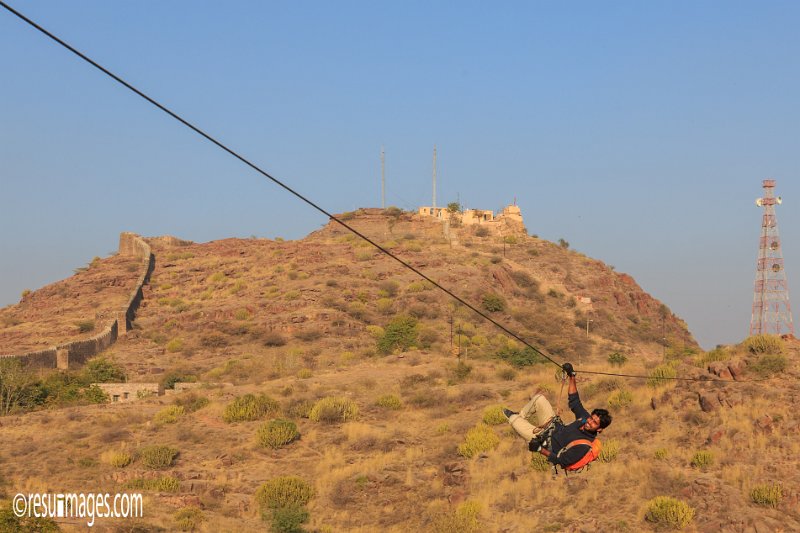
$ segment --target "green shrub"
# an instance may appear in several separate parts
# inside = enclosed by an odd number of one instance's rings
[[[775,483],[769,483],[767,484],[760,484],[753,487],[750,492],[750,497],[753,502],[758,505],[773,507],[777,507],[783,497],[782,485]]]
[[[189,506],[178,510],[174,515],[174,519],[177,527],[180,531],[193,531],[199,527],[204,520],[203,512],[197,506]]]
[[[507,422],[507,418],[503,412],[503,407],[499,405],[493,405],[495,406],[490,406],[484,409],[482,419],[483,422],[488,425],[496,425],[501,424]]]
[[[712,452],[708,451],[697,451],[693,456],[691,460],[691,465],[694,467],[703,469],[713,465],[714,461],[714,456]]]
[[[252,394],[247,394],[243,396],[238,397],[231,403],[226,406],[223,413],[223,420],[229,423],[243,421],[252,421],[260,419],[268,415],[278,411],[280,407],[277,401],[263,394],[256,396]]]
[[[669,456],[669,450],[666,448],[660,448],[655,450],[654,454],[654,458],[658,460],[664,460],[668,458]]]
[[[309,412],[309,419],[316,422],[322,422],[331,423],[342,422],[354,419],[358,414],[358,407],[356,403],[349,399],[344,397],[325,397],[316,402]]]
[[[499,295],[492,293],[488,293],[483,296],[482,301],[482,305],[485,310],[489,312],[499,312],[504,310],[506,305],[505,300]]]
[[[236,320],[245,321],[250,319],[252,315],[251,314],[249,310],[245,308],[241,308],[234,312],[234,317]]]
[[[183,340],[177,338],[171,340],[167,343],[165,347],[167,351],[172,353],[181,351],[184,346]]]
[[[621,367],[621,366],[625,365],[628,359],[625,355],[619,352],[614,352],[608,356],[608,362],[613,366]]]
[[[124,468],[129,465],[133,461],[133,457],[128,452],[124,451],[111,451],[107,452],[100,456],[101,459],[115,468]]]
[[[648,376],[647,383],[650,387],[655,388],[669,383],[673,378],[677,377],[677,373],[674,367],[670,365],[664,364],[665,365],[660,365],[653,369]]]
[[[275,419],[263,424],[258,430],[257,434],[259,443],[264,447],[276,449],[286,445],[298,439],[300,434],[295,423],[291,421],[279,419]]]
[[[126,382],[126,373],[121,365],[101,356],[92,359],[87,362],[82,371],[87,381],[96,383],[117,382]]]
[[[506,361],[514,367],[521,368],[538,364],[543,364],[548,362],[546,359],[527,346],[523,349],[520,349],[514,346],[508,345],[499,350],[497,353],[497,357]]]
[[[467,364],[462,361],[458,361],[458,363],[453,367],[452,372],[452,382],[461,382],[467,379],[473,370],[472,366]]]
[[[384,336],[385,332],[384,328],[376,325],[366,325],[366,330],[371,336],[377,340],[382,338]]]
[[[0,507],[0,532],[5,533],[56,533],[62,531],[59,526],[52,518],[40,518],[27,516],[27,514],[22,517],[18,517],[13,509],[9,506]]]
[[[762,354],[749,368],[759,376],[765,378],[784,372],[787,366],[787,359],[785,355],[781,354]]]
[[[389,394],[387,395],[383,395],[378,398],[375,403],[378,406],[387,409],[394,410],[398,410],[402,408],[402,402],[400,398],[394,395]]]
[[[598,459],[599,460],[606,463],[609,463],[616,459],[619,453],[620,447],[618,440],[610,439],[612,440],[602,441],[601,450]]]
[[[553,465],[548,460],[545,456],[537,452],[531,454],[530,466],[533,470],[541,472],[545,472],[549,470]]]
[[[165,389],[174,390],[175,384],[180,382],[187,383],[192,383],[197,381],[197,376],[193,374],[189,374],[182,370],[174,370],[169,372],[168,372],[163,376],[161,381]]]
[[[179,454],[178,450],[167,446],[159,445],[152,445],[140,449],[137,455],[139,460],[145,467],[153,469],[164,469],[172,466],[174,460]]]
[[[299,370],[298,369],[297,376],[299,379],[307,379],[311,377],[312,377],[313,373],[310,369],[306,368],[303,368]]]
[[[742,344],[748,351],[755,355],[762,354],[778,354],[783,352],[783,341],[779,336],[773,335],[755,335],[745,339]]]
[[[302,526],[309,518],[309,513],[305,507],[301,506],[288,506],[275,509],[270,513],[271,517],[271,531],[275,533],[301,533],[305,531]]]
[[[176,423],[180,417],[184,415],[185,411],[184,407],[176,405],[172,405],[159,410],[154,417],[154,422],[157,424],[169,424]]]
[[[708,363],[718,361],[726,361],[730,359],[730,353],[723,347],[718,347],[696,357],[695,361],[695,365],[701,367],[705,367]]]
[[[94,320],[84,320],[75,323],[79,333],[87,333],[95,330],[96,325]]]
[[[307,482],[301,478],[296,476],[282,476],[269,480],[258,488],[255,494],[255,499],[261,510],[305,506],[315,494],[313,487]]]
[[[377,342],[377,347],[380,352],[385,354],[389,354],[398,349],[405,351],[415,344],[417,340],[418,330],[418,326],[417,319],[408,315],[398,315],[389,322],[384,329],[384,334]]]
[[[464,457],[471,458],[478,454],[488,451],[496,447],[501,442],[499,438],[489,426],[483,423],[480,423],[468,431],[464,442],[458,446],[458,453]]]
[[[682,529],[688,525],[693,519],[695,513],[694,509],[684,502],[675,498],[666,496],[659,496],[648,501],[646,505],[646,510],[645,519],[658,525],[671,527],[677,529]]]
[[[106,403],[110,401],[109,395],[102,389],[97,385],[93,384],[83,390],[81,395],[83,400],[89,403],[93,404],[97,404]]]
[[[626,389],[622,389],[615,392],[610,395],[608,399],[608,405],[612,408],[618,409],[627,406],[631,404],[633,400],[633,395],[631,391]]]
[[[164,476],[157,478],[136,478],[131,480],[124,485],[124,488],[138,490],[149,490],[161,492],[178,492],[180,489],[180,480],[171,476]]]
[[[468,500],[459,505],[454,512],[449,512],[438,516],[431,522],[429,531],[433,533],[478,533],[484,530],[479,518],[481,508],[478,502]]]

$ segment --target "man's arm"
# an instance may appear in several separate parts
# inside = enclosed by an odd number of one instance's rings
[[[570,409],[576,417],[576,419],[589,417],[589,413],[584,407],[581,402],[578,394],[575,373],[571,364],[566,362],[563,367],[568,376],[569,381],[568,386],[568,405]]]

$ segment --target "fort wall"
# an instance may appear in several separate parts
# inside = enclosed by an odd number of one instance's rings
[[[21,360],[26,365],[43,368],[52,368],[65,369],[85,363],[88,359],[101,352],[114,344],[119,336],[124,336],[130,329],[133,320],[143,298],[142,287],[148,282],[155,265],[155,258],[148,243],[141,237],[133,233],[125,232],[120,234],[119,247],[119,253],[123,255],[141,257],[140,273],[127,304],[118,312],[116,317],[99,333],[91,337],[62,344],[38,351],[20,354],[0,355],[0,357],[15,357]]]

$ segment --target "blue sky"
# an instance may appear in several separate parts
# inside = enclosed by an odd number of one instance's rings
[[[737,342],[748,334],[761,211],[754,205],[764,178],[776,178],[784,204],[777,209],[790,289],[800,290],[799,167],[800,95],[800,4],[793,2],[503,2],[190,2],[16,1],[11,5],[334,213],[380,204],[380,146],[386,146],[387,203],[410,209],[430,202],[431,150],[439,147],[439,204],[458,199],[468,207],[498,209],[517,198],[530,233],[552,240],[565,238],[574,248],[626,272],[683,318],[704,347]],[[0,305],[15,303],[24,288],[34,289],[72,274],[72,270],[114,250],[121,230],[150,235],[171,234],[200,242],[234,236],[299,238],[326,223],[323,217],[0,9]]]

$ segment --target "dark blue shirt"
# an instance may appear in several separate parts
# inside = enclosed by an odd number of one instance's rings
[[[570,409],[574,414],[577,420],[567,425],[557,425],[552,435],[549,462],[566,467],[575,463],[585,456],[592,446],[584,444],[575,445],[567,450],[559,457],[559,451],[570,443],[576,440],[587,440],[593,442],[597,434],[579,429],[583,425],[591,414],[582,406],[578,393],[568,394],[568,404]]]

